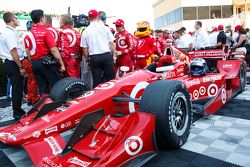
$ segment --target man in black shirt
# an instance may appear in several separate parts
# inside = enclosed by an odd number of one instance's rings
[[[217,43],[216,48],[218,49],[222,49],[223,47],[224,44],[225,46],[227,39],[227,37],[224,31],[224,26],[223,25],[219,25],[218,28],[219,32],[220,31],[217,37]]]

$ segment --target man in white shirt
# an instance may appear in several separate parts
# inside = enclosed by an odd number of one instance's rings
[[[93,77],[93,87],[95,87],[99,85],[102,81],[102,73],[106,81],[113,79],[115,77],[114,64],[112,55],[110,51],[111,50],[115,55],[115,45],[113,41],[115,40],[115,39],[109,28],[99,21],[98,12],[95,10],[90,10],[88,14],[88,17],[90,21],[90,25],[85,29],[81,38],[81,47],[83,47],[83,51],[86,61],[91,63],[90,64],[91,68]]]
[[[24,58],[24,50],[23,52],[20,36],[15,29],[19,24],[19,22],[14,14],[8,12],[3,15],[3,19],[6,24],[6,26],[2,32],[0,38],[0,56],[1,54],[4,60],[4,66],[9,77],[11,82],[12,88],[12,100],[13,116],[15,119],[19,119],[21,117],[25,114],[25,111],[21,108],[23,95],[23,77],[25,74],[25,70],[23,69],[22,62],[21,62]]]
[[[217,39],[218,33],[219,35],[218,28],[216,27],[214,27],[211,33],[210,35],[209,33],[209,39],[210,47],[214,47],[212,48],[216,47],[217,43]]]
[[[205,49],[209,47],[209,40],[208,35],[206,31],[202,29],[202,22],[200,21],[196,21],[195,24],[195,31],[196,29],[195,37],[194,46],[195,50]]]
[[[186,40],[188,39],[186,38],[182,35],[182,31],[181,29],[175,32],[176,41],[175,39],[175,41],[176,47],[183,51],[183,52],[187,52],[188,50],[190,41]]]

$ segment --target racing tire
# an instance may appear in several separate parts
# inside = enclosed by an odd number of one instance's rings
[[[240,89],[239,93],[241,93],[245,90],[246,82],[246,76],[247,78],[246,74],[246,70],[243,64],[242,63],[239,70],[239,74],[238,74],[240,81]]]
[[[190,133],[190,128],[192,120],[191,104],[190,100],[190,96],[186,87],[181,81],[170,81],[163,80],[161,81],[157,81],[151,84],[145,89],[141,99],[140,106],[140,111],[145,112],[152,113],[156,115],[155,136],[156,142],[158,149],[173,149],[180,148],[187,140]]]
[[[59,101],[66,102],[71,100],[77,97],[82,94],[83,94],[84,91],[90,90],[90,88],[85,84],[84,80],[82,80],[78,78],[72,78],[68,77],[60,80],[56,83],[53,86],[51,90],[49,95],[51,99],[55,101]]]

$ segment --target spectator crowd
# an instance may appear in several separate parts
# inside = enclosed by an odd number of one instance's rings
[[[21,37],[15,29],[19,24],[17,17],[11,13],[5,13],[2,17],[7,26],[1,31],[0,40],[0,54],[1,58],[4,62],[5,69],[12,88],[12,101],[13,115],[15,119],[19,119],[25,113],[21,107],[23,96],[23,82],[25,76],[27,79],[27,89],[28,103],[32,105],[36,103],[40,98],[49,94],[51,87],[59,80],[64,77],[84,78],[86,71],[90,70],[92,75],[93,83],[92,87],[96,87],[101,83],[122,76],[121,68],[131,71],[144,68],[152,62],[165,54],[165,50],[168,45],[172,45],[185,53],[195,50],[222,49],[224,45],[228,44],[231,48],[237,51],[242,51],[249,54],[250,38],[250,34],[249,29],[245,29],[240,25],[233,27],[220,25],[213,27],[211,31],[206,31],[203,27],[201,21],[196,21],[193,32],[187,32],[186,28],[182,27],[178,30],[174,31],[164,30],[152,30],[148,21],[142,21],[137,24],[137,30],[132,34],[125,30],[126,23],[121,19],[117,19],[114,23],[116,30],[109,28],[106,22],[107,17],[104,11],[89,10],[88,15],[88,19],[89,25],[78,31],[73,26],[73,21],[70,15],[65,14],[60,17],[60,30],[53,27],[51,16],[44,14],[43,10],[34,10],[30,13],[32,21],[27,21],[27,32]]]

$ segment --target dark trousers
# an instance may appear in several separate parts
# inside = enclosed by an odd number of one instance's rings
[[[90,58],[90,62],[93,79],[93,87],[95,87],[102,83],[102,74],[103,76],[105,81],[108,81],[115,78],[114,64],[113,59],[113,58],[110,52],[106,52],[106,53],[95,55],[91,55]]]
[[[49,88],[53,86],[60,78],[57,72],[56,66],[54,65],[46,65],[42,64],[42,59],[38,59],[40,60],[32,60],[32,69],[34,74],[39,88],[39,92],[41,95],[44,94],[49,94]]]
[[[19,117],[23,115],[24,113],[25,112],[21,109],[23,94],[23,79],[24,79],[19,70],[19,68],[15,62],[10,60],[6,59],[4,64],[5,68],[6,71],[11,83],[12,87],[12,103],[13,113],[14,117]]]

